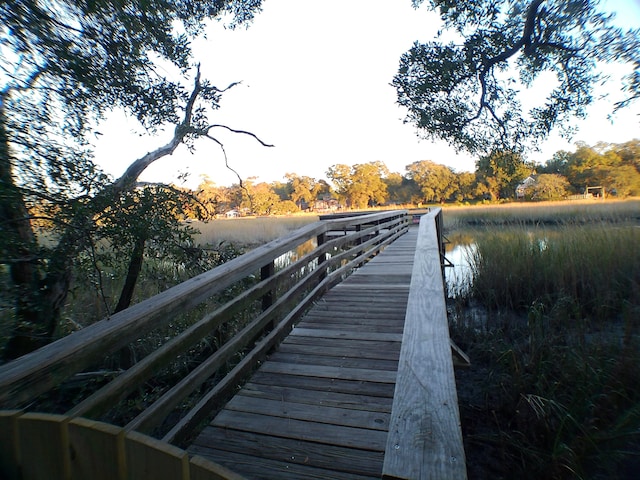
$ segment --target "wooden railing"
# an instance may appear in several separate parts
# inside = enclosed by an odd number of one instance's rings
[[[392,410],[384,459],[383,479],[425,479],[458,480],[466,479],[465,455],[463,445],[454,372],[454,359],[457,355],[462,362],[468,364],[468,358],[452,344],[449,335],[443,277],[442,211],[436,208],[421,218],[414,260]]]
[[[170,480],[243,480],[241,476],[217,464],[198,456],[190,457],[186,451],[151,437],[135,432],[126,432],[123,428],[82,418],[73,419],[67,416],[38,413],[22,413],[18,411],[0,411],[0,478],[8,480],[133,480],[137,479]]]
[[[0,408],[43,410],[48,403],[58,405],[55,399],[74,394],[73,404],[64,412],[68,418],[87,417],[123,425],[125,432],[135,431],[150,434],[166,442],[182,445],[207,417],[288,333],[295,322],[320,295],[405,232],[411,221],[407,211],[393,211],[317,222],[269,243],[157,295],[0,367]],[[135,348],[146,356],[112,378],[99,372],[108,356],[115,358],[126,348]],[[82,388],[73,390],[79,376],[86,377],[91,369],[99,371],[92,392],[84,383]],[[168,384],[162,383],[164,378],[176,379]],[[180,331],[170,338],[177,325]]]

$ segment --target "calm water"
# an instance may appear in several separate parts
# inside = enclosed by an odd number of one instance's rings
[[[450,239],[451,243],[446,246],[446,258],[454,265],[449,267],[445,268],[445,277],[449,296],[465,294],[469,289],[472,281],[472,272],[469,261],[474,254],[477,247],[475,242],[469,242],[469,238],[459,239],[454,238]]]

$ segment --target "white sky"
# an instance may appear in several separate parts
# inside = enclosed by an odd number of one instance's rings
[[[217,138],[224,143],[230,164],[243,178],[258,177],[258,181],[282,181],[287,172],[325,179],[328,167],[337,163],[354,164],[381,160],[394,172],[404,173],[406,165],[419,160],[430,160],[451,166],[457,171],[474,171],[475,158],[459,154],[445,144],[419,140],[412,125],[403,124],[404,112],[396,103],[395,90],[390,84],[397,70],[400,57],[416,41],[428,41],[435,35],[439,22],[437,16],[425,8],[413,9],[409,0],[265,0],[263,10],[248,29],[226,30],[217,22],[207,31],[207,39],[194,44],[195,60],[201,63],[202,75],[220,88],[236,81],[243,81],[224,95],[220,109],[209,119],[213,122],[252,132],[275,148],[265,148],[248,136],[219,132]],[[588,120],[579,122],[580,131],[570,143],[553,136],[539,153],[531,153],[529,159],[543,162],[559,150],[574,150],[574,142],[582,140],[591,145],[599,141],[618,143],[640,137],[640,102],[619,113],[612,124],[607,118],[612,105],[604,100],[591,108]],[[114,176],[120,175],[133,160],[165,143],[171,137],[172,127],[159,136],[149,138],[131,133],[139,127],[121,114],[115,114],[99,129],[103,134],[96,145],[96,159]],[[196,187],[203,173],[219,185],[229,185],[238,179],[225,168],[221,150],[210,141],[203,139],[196,144],[196,152],[192,155],[183,145],[170,157],[159,160],[142,175],[141,180],[171,182],[179,172],[190,172],[189,186]],[[616,10],[622,27],[640,27],[640,0],[605,0],[605,8]],[[618,88],[613,84],[608,87],[615,100]]]

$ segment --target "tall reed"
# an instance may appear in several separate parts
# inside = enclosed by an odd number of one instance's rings
[[[640,343],[640,227],[620,225],[610,221],[592,223],[564,221],[560,227],[535,229],[528,221],[508,228],[494,226],[475,233],[476,247],[469,250],[472,272],[471,305],[479,305],[484,312],[482,324],[476,321],[478,306],[470,315],[471,321],[460,320],[464,313],[459,311],[451,326],[453,339],[472,357],[472,369],[457,372],[461,416],[471,478],[636,479],[640,466]]]
[[[640,283],[640,227],[617,227],[609,225],[565,226],[549,229],[532,229],[524,224],[519,228],[505,230],[487,231],[476,238],[477,246],[473,251],[471,259],[473,295],[489,308],[520,310],[527,309],[534,304],[541,304],[550,309],[557,308],[569,301],[575,308],[575,315],[603,320],[620,313]]]

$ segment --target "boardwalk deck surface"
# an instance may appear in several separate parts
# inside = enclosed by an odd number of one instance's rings
[[[188,450],[217,462],[250,479],[357,479],[380,478],[392,404],[418,228],[413,228],[372,260],[326,294],[310,311],[242,389],[200,434]]]

